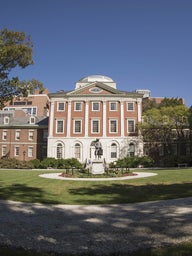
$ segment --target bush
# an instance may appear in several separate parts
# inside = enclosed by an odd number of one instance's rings
[[[5,159],[1,159],[0,162],[0,168],[11,169],[30,169],[32,168],[32,164],[30,162],[24,161],[20,161],[14,158],[3,158]]]
[[[39,167],[40,169],[40,160],[38,159],[33,159],[35,160],[31,160],[30,162],[32,166],[32,168],[38,169]]]
[[[145,167],[150,167],[154,166],[154,160],[149,157],[145,156],[141,157],[136,156],[134,157],[126,157],[122,159],[118,159],[117,161],[110,163],[109,167],[114,168],[114,167],[129,168],[136,168],[140,166]]]

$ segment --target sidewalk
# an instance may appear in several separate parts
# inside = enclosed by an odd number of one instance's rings
[[[34,249],[38,251],[52,251],[66,255],[85,255],[87,252],[91,255],[110,255],[110,253],[128,253],[139,249],[163,246],[182,242],[192,240],[192,197],[188,198],[154,202],[119,205],[92,205],[88,206],[54,205],[49,205],[26,203],[0,200],[0,243],[12,246],[22,247],[26,249]]]

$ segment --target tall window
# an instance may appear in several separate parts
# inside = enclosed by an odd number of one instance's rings
[[[117,120],[110,120],[110,133],[117,133]]]
[[[92,102],[92,111],[99,111],[99,102]]]
[[[20,132],[21,131],[17,130],[15,132],[15,140],[20,140]]]
[[[60,111],[64,111],[65,107],[65,106],[64,102],[58,102],[57,105],[57,110]]]
[[[2,140],[6,140],[7,138],[7,131],[5,130],[3,130],[2,136]]]
[[[57,146],[57,158],[60,159],[63,157],[63,145],[60,143],[58,143]]]
[[[30,130],[28,136],[28,138],[31,142],[34,138],[34,131],[32,130]]]
[[[135,147],[134,143],[130,143],[129,146],[129,156],[132,156],[132,158],[135,154]]]
[[[117,145],[114,143],[112,143],[111,146],[111,158],[117,158]]]
[[[127,111],[134,111],[134,103],[132,102],[128,102],[127,105]]]
[[[75,158],[80,159],[81,155],[80,152],[81,148],[79,143],[76,143],[75,146]]]
[[[15,157],[19,156],[19,146],[15,146],[14,151],[14,155]]]
[[[75,111],[81,111],[82,109],[82,103],[80,102],[75,102]]]
[[[117,109],[117,102],[110,102],[110,111],[116,111]]]
[[[28,147],[28,157],[33,157],[33,147],[29,146],[31,147]]]
[[[80,120],[74,120],[74,133],[81,133],[82,129],[82,121]]]
[[[6,146],[2,146],[2,156],[6,156]]]
[[[135,132],[135,121],[133,120],[128,120],[127,125],[128,123],[128,131],[129,133],[134,132]]]
[[[57,120],[56,127],[56,132],[59,133],[63,133],[64,131],[64,120]]]
[[[99,120],[92,120],[92,133],[99,133]]]

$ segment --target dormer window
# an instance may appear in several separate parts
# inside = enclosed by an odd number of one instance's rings
[[[4,118],[4,124],[9,124],[9,118],[10,117],[6,116]]]
[[[31,116],[30,119],[30,124],[35,124],[35,117]]]

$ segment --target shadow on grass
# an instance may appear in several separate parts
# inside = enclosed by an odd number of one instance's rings
[[[58,203],[53,200],[51,200],[47,199],[47,195],[46,192],[39,188],[36,188],[24,185],[25,184],[13,184],[9,186],[4,186],[0,187],[0,198],[3,200],[12,200],[26,202],[30,202],[49,203]]]
[[[93,256],[97,255],[108,256],[119,256],[130,255],[139,249],[144,249],[155,248],[161,246],[170,246],[174,241],[178,242],[185,238],[192,237],[192,216],[191,212],[192,198],[170,201],[152,202],[140,204],[128,204],[93,206],[79,206],[74,207],[69,205],[45,205],[14,202],[0,200],[0,244],[11,247],[24,248],[29,251],[34,250],[42,253],[55,252],[59,253],[63,256],[75,255],[80,256]],[[133,196],[135,192],[139,198],[144,193],[144,186],[135,187],[135,186],[113,184],[109,186],[94,186],[88,190],[82,188],[78,190],[74,190],[70,192],[79,195],[82,201],[85,193],[89,193],[92,198],[91,203],[94,203],[95,193],[100,193],[101,196],[108,194],[109,201],[113,202],[114,199],[110,199],[112,193],[116,201],[121,197],[126,198],[129,192]],[[44,196],[44,192],[39,189],[27,187],[22,185],[15,184],[0,191],[2,193],[7,194],[7,198],[12,193],[25,197],[26,202],[29,198],[43,201]],[[172,189],[177,189],[181,191],[185,189],[190,190],[188,186],[192,184],[186,184],[181,190],[180,185],[167,187],[158,185],[147,185],[145,189],[151,189],[149,192],[159,194],[163,189],[167,190],[167,197],[174,196],[168,193]],[[143,190],[139,193],[140,187]],[[9,256],[8,253],[3,255]]]
[[[77,203],[82,204],[101,204],[104,202],[110,204],[119,204],[140,202],[151,201],[172,199],[192,196],[192,183],[174,184],[154,184],[140,185],[116,184],[115,183],[111,185],[103,185],[99,184],[86,187],[77,188],[69,189],[70,194],[77,197]]]

